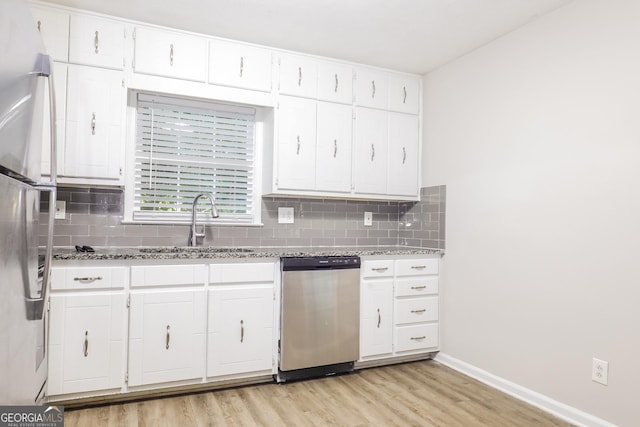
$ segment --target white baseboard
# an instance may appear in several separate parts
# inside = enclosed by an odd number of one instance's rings
[[[434,360],[453,369],[478,380],[486,384],[518,399],[537,407],[566,421],[578,426],[587,427],[616,427],[614,424],[572,407],[552,399],[539,393],[509,381],[441,352],[436,356]]]

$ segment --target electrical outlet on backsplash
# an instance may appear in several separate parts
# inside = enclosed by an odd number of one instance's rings
[[[446,186],[422,187],[420,202],[400,202],[263,197],[262,202],[262,227],[232,226],[208,226],[206,240],[219,247],[318,246],[383,246],[396,245],[445,249]],[[162,225],[122,224],[123,212],[123,191],[118,189],[72,188],[59,188],[58,199],[66,202],[66,219],[54,222],[54,246],[88,245],[93,246],[186,246],[189,225]],[[278,207],[293,207],[296,213],[295,224],[278,224]],[[363,218],[364,212],[373,212],[373,226],[364,226]],[[47,202],[43,201],[40,206],[44,216],[49,207]]]

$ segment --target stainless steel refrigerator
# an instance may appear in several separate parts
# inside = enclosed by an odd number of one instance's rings
[[[25,2],[21,0],[0,0],[0,405],[30,405],[42,403],[47,375],[46,338],[46,306],[52,242],[53,215],[55,208],[55,136],[44,117],[48,104],[50,112],[54,114],[49,58],[46,54],[42,39]],[[41,155],[43,138],[52,142],[51,179],[46,182],[41,181]],[[49,198],[50,214],[40,219],[40,198]],[[46,244],[39,247],[39,232],[47,233]],[[52,127],[56,120],[51,117],[49,122]]]

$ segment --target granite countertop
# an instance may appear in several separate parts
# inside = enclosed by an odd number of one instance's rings
[[[53,260],[147,260],[200,259],[224,259],[257,258],[299,257],[308,256],[361,256],[384,255],[443,255],[445,250],[402,246],[368,246],[366,247],[271,247],[249,248],[179,247],[95,247],[95,253],[78,253],[74,248],[64,247],[55,247],[53,256]]]

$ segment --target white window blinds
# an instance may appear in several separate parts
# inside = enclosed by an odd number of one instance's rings
[[[254,144],[255,110],[250,108],[143,94],[138,94],[137,109],[133,217],[133,221],[178,222],[190,220],[192,201],[198,193],[210,193],[214,196],[220,216],[218,222],[233,223],[253,223],[254,205]]]

